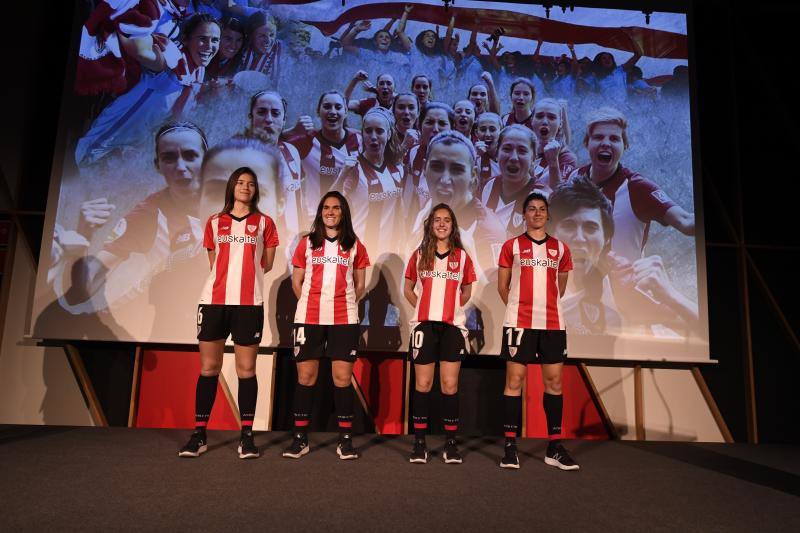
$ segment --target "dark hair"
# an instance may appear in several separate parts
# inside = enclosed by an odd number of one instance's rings
[[[419,121],[420,127],[425,119],[429,111],[435,109],[439,109],[444,110],[447,114],[449,123],[451,128],[452,128],[455,121],[455,114],[453,109],[448,105],[444,103],[440,102],[430,102],[421,109],[420,114]]]
[[[325,96],[333,94],[338,95],[341,99],[343,103],[346,111],[347,104],[347,100],[341,92],[337,90],[328,90],[321,94],[317,104],[316,109],[318,115],[322,103]]]
[[[250,202],[249,208],[251,213],[259,212],[258,205],[260,198],[260,194],[257,176],[253,170],[248,167],[240,167],[233,172],[229,178],[226,186],[224,206],[220,214],[231,213],[235,203],[234,193],[235,187],[240,177],[245,174],[249,174],[253,177],[255,184],[255,192]]]
[[[613,208],[611,203],[596,184],[584,176],[578,176],[560,184],[550,196],[550,214],[555,224],[583,208],[600,210],[601,220],[605,239],[609,244],[614,234]]]
[[[222,28],[221,24],[213,15],[206,13],[196,13],[188,18],[181,26],[180,39],[182,41],[191,37],[194,32],[201,24],[208,23],[212,23],[217,25],[221,32]]]
[[[351,215],[349,205],[345,197],[339,191],[329,191],[320,199],[315,217],[308,235],[309,241],[314,249],[322,247],[326,237],[325,227],[322,218],[322,211],[325,200],[332,197],[339,200],[341,208],[341,219],[339,227],[338,239],[341,247],[346,250],[352,249],[356,243],[357,237],[353,228]]]
[[[532,98],[531,103],[536,102],[536,89],[532,82],[527,79],[522,77],[518,77],[511,82],[509,93],[511,97],[513,97],[514,87],[519,84],[527,85],[530,89]]]
[[[174,121],[163,124],[157,131],[155,135],[155,164],[158,165],[158,144],[161,137],[176,130],[190,130],[196,132],[200,137],[204,153],[208,150],[208,144],[206,136],[202,129],[194,123],[187,121]]]
[[[284,185],[280,178],[280,168],[279,163],[281,156],[277,149],[267,144],[256,138],[241,136],[235,136],[212,147],[206,152],[202,162],[201,172],[204,173],[206,168],[210,161],[220,153],[230,150],[245,150],[250,149],[261,152],[268,157],[270,168],[273,173],[276,185],[275,187],[277,199],[280,202],[284,197]]]
[[[433,88],[433,84],[431,78],[424,74],[417,74],[412,78],[410,87],[411,87],[412,92],[417,79],[421,78],[425,78],[428,82],[429,86],[429,90],[432,94]]]
[[[421,112],[421,107],[422,107],[416,94],[409,92],[404,92],[402,93],[397,93],[392,103],[391,109],[392,115],[394,115],[396,106],[398,101],[400,97],[412,97],[417,106],[418,116]]]
[[[467,97],[468,99],[470,96],[473,88],[474,88],[478,86],[482,86],[487,88],[487,99],[488,97],[488,88],[486,84],[487,83],[476,83],[469,87]]]
[[[463,249],[462,243],[455,213],[449,205],[445,203],[439,203],[431,209],[423,224],[423,234],[422,241],[419,247],[419,257],[417,267],[420,270],[431,269],[433,266],[435,253],[437,249],[436,244],[437,239],[432,234],[432,229],[435,212],[442,209],[447,210],[452,220],[452,231],[449,237],[450,254],[457,248]]]
[[[600,75],[604,76],[610,74],[617,65],[614,57],[611,53],[603,51],[596,54],[592,62],[592,69],[595,75]],[[607,68],[602,65],[601,59],[603,55],[607,55],[611,57],[612,63],[612,68]]]
[[[522,206],[522,212],[524,213],[528,207],[529,203],[535,200],[543,201],[549,212],[549,204],[548,200],[546,196],[540,192],[531,192],[525,199]]]
[[[227,15],[221,19],[221,25],[223,29],[229,29],[238,33],[241,33],[246,40],[247,34],[245,24],[238,18],[234,16]]]
[[[258,92],[251,96],[250,100],[249,109],[249,116],[252,117],[252,113],[253,109],[256,104],[257,100],[262,96],[267,95],[275,96],[279,99],[281,103],[283,108],[284,116],[286,116],[288,107],[288,103],[277,91],[269,90],[263,90]]]
[[[274,18],[273,18],[265,12],[261,10],[256,10],[247,20],[247,30],[248,36],[252,36],[255,30],[268,24],[273,25],[277,29],[277,24]]]
[[[429,56],[436,55],[440,55],[444,53],[443,48],[442,42],[436,33],[432,30],[428,29],[423,31],[419,33],[415,39],[415,45],[418,50],[425,55]],[[435,40],[434,47],[431,49],[426,48],[422,43],[424,34],[429,32],[435,36]]]

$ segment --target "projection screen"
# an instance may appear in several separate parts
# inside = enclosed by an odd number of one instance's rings
[[[296,301],[290,285],[290,259],[300,236],[308,231],[322,193],[336,185],[342,158],[358,155],[362,113],[377,105],[391,108],[394,98],[417,102],[416,117],[395,109],[397,146],[401,157],[389,182],[349,190],[356,229],[370,256],[366,297],[360,302],[364,350],[405,351],[412,309],[402,296],[405,265],[420,240],[421,224],[431,206],[444,200],[456,210],[464,246],[476,264],[477,275],[467,313],[471,351],[486,355],[499,354],[504,307],[496,289],[498,252],[504,241],[525,232],[519,198],[536,189],[560,200],[552,210],[547,232],[571,247],[575,267],[562,301],[571,357],[690,361],[709,360],[702,217],[689,80],[690,51],[687,13],[652,12],[648,25],[642,11],[585,7],[545,9],[542,5],[461,0],[447,9],[437,0],[405,3],[355,0],[268,2],[191,2],[187,0],[108,0],[79,4],[66,83],[32,317],[32,335],[37,338],[170,343],[196,343],[197,300],[210,268],[202,234],[207,218],[222,208],[225,179],[236,166],[268,167],[257,149],[231,149],[238,142],[276,143],[282,158],[281,173],[260,172],[261,210],[275,219],[281,241],[273,270],[266,275],[264,346],[289,346]],[[455,107],[451,128],[464,130],[478,149],[477,170],[468,182],[447,186],[429,181],[424,172],[427,127],[417,120],[425,99]],[[522,188],[506,187],[527,163],[510,162],[494,146],[500,129],[513,121],[531,129],[538,142]],[[346,94],[348,142],[313,141],[329,117],[317,110],[321,94],[336,90]],[[206,137],[176,148],[179,161],[158,161],[155,135],[164,124],[177,120],[195,124]],[[251,97],[262,91],[277,91],[287,101],[285,115],[265,121],[251,114]],[[523,100],[515,104],[511,83],[520,78],[533,94],[529,118]],[[616,132],[609,146],[597,134],[604,124]],[[619,160],[615,171],[605,177],[596,169]],[[204,165],[207,150],[223,154]]]

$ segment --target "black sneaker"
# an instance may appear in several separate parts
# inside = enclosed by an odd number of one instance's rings
[[[446,464],[461,464],[463,461],[462,457],[459,452],[457,446],[455,439],[449,439],[446,443],[443,455],[443,459]]]
[[[297,432],[294,436],[291,446],[287,447],[282,454],[283,457],[288,458],[299,459],[310,451],[306,434]]]
[[[351,460],[358,459],[360,456],[353,446],[352,442],[352,438],[349,434],[345,434],[340,437],[339,444],[336,451],[340,459],[345,460]]]
[[[578,470],[580,467],[571,457],[562,444],[549,445],[544,459],[544,462],[548,465],[556,467],[562,470]]]
[[[197,457],[207,451],[206,435],[196,430],[191,436],[189,442],[182,448],[181,448],[178,454],[179,457]]]
[[[416,440],[415,438],[414,444],[409,460],[410,463],[416,463],[423,464],[427,463],[428,453],[426,448],[426,444],[425,440]]]
[[[519,461],[517,453],[517,448],[515,443],[507,442],[505,445],[505,449],[504,456],[500,463],[500,467],[502,468],[519,469],[520,467]]]
[[[260,454],[258,448],[255,446],[252,432],[247,432],[242,434],[238,449],[239,459],[247,459],[258,458]]]

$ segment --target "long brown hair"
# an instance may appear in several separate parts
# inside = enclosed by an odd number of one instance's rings
[[[240,177],[245,174],[250,174],[253,178],[255,187],[255,191],[249,205],[250,214],[259,212],[258,207],[260,196],[257,176],[253,170],[248,167],[240,167],[233,172],[229,178],[226,186],[225,195],[225,203],[222,212],[219,214],[231,213],[235,203],[234,193],[235,187]]]
[[[440,203],[432,208],[423,225],[424,232],[422,241],[419,247],[419,258],[417,266],[417,270],[428,270],[433,268],[435,255],[437,250],[437,240],[433,232],[433,224],[435,213],[439,210],[446,210],[451,218],[452,222],[452,229],[449,239],[450,255],[457,249],[463,249],[456,217],[455,213],[448,204]]]
[[[352,219],[349,205],[345,197],[339,191],[329,191],[320,199],[315,217],[312,223],[311,230],[308,236],[312,249],[316,249],[322,247],[325,241],[326,235],[325,226],[322,217],[322,211],[326,199],[333,197],[339,201],[341,210],[341,219],[337,238],[342,249],[349,250],[356,244],[357,237],[352,224]]]

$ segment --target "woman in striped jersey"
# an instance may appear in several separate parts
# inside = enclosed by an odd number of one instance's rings
[[[489,112],[483,112],[476,121],[474,146],[479,159],[479,180],[478,187],[480,191],[488,181],[499,174],[500,170],[497,161],[498,136],[502,128],[502,124],[500,116],[495,113]]]
[[[415,384],[413,411],[415,442],[409,459],[410,463],[426,463],[428,456],[425,437],[427,429],[430,397],[436,361],[440,363],[440,381],[442,397],[442,410],[446,441],[443,459],[445,463],[461,464],[462,460],[455,439],[459,420],[458,381],[461,362],[467,354],[467,333],[464,306],[471,296],[472,284],[477,279],[472,261],[462,245],[455,213],[447,204],[440,203],[433,208],[425,221],[422,243],[409,260],[405,273],[404,296],[415,309],[411,320],[410,357],[414,364]]]
[[[201,369],[196,388],[196,428],[189,441],[179,452],[179,457],[197,457],[207,450],[206,428],[216,395],[219,374],[222,366],[225,341],[230,334],[234,343],[236,370],[238,378],[238,399],[242,428],[238,452],[241,459],[258,458],[259,452],[253,441],[252,427],[256,408],[258,385],[255,373],[257,354],[263,328],[263,282],[264,274],[271,270],[279,240],[273,219],[259,211],[259,183],[255,172],[247,167],[241,167],[231,173],[226,185],[224,209],[209,218],[206,225],[203,245],[207,250],[211,270],[201,295],[197,315],[198,335]],[[278,172],[278,155],[271,150],[267,155],[269,161],[268,172],[273,173],[273,181]]]
[[[302,162],[303,178],[301,190],[303,203],[306,207],[308,219],[312,219],[315,215],[313,206],[317,205],[321,197],[330,190],[334,182],[339,175],[347,157],[359,155],[361,147],[361,137],[359,132],[346,128],[345,120],[347,112],[347,103],[343,94],[338,91],[332,90],[323,93],[318,100],[317,113],[321,123],[321,129],[315,129],[313,119],[307,115],[301,116],[294,130],[287,135],[286,141],[295,147]]]
[[[298,382],[295,387],[293,406],[294,422],[294,440],[283,453],[283,457],[298,459],[309,452],[307,433],[313,401],[313,393],[318,375],[320,357],[329,357],[332,361],[332,376],[334,384],[334,400],[340,435],[337,455],[344,460],[360,458],[352,443],[352,425],[354,414],[354,394],[351,383],[360,335],[358,302],[365,292],[365,269],[370,263],[365,247],[359,240],[353,228],[348,202],[342,194],[331,190],[320,200],[310,233],[301,239],[292,258],[292,288],[298,300],[293,329],[293,352],[297,368]]]
[[[362,123],[363,150],[356,156],[348,156],[345,161],[345,167],[333,187],[343,192],[353,205],[361,206],[353,215],[353,225],[356,233],[362,235],[366,244],[373,252],[373,256],[386,251],[400,252],[406,232],[400,228],[402,214],[401,201],[404,170],[400,162],[400,154],[394,138],[394,121],[390,112],[380,107],[374,107],[365,113]]]

